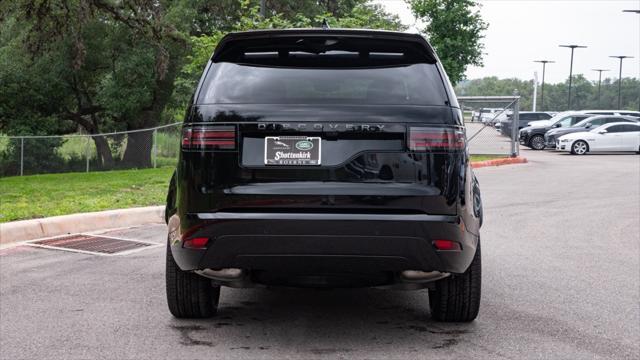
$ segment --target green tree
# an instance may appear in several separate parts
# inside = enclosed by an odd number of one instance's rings
[[[587,80],[582,74],[576,74],[573,79],[572,90],[573,97],[571,110],[567,108],[568,79],[560,83],[545,83],[545,89],[544,108],[537,107],[539,111],[554,111],[600,109],[617,109],[617,91],[618,79],[603,79],[601,89],[601,98],[598,102],[597,89],[597,82]],[[460,82],[456,87],[456,93],[460,95],[475,96],[504,95],[512,95],[516,89],[521,97],[520,110],[525,111],[532,110],[533,82],[513,78],[507,79],[499,79],[495,77],[486,77],[479,79]],[[623,78],[622,85],[622,109],[631,110],[638,110],[640,80],[633,78]],[[537,95],[540,96],[540,90]],[[537,105],[540,106],[540,100]]]
[[[62,120],[70,120],[92,134],[114,129],[133,130],[157,125],[165,107],[172,95],[175,78],[187,50],[187,37],[183,35],[184,27],[180,28],[181,22],[172,17],[173,13],[169,3],[145,1],[140,2],[103,0],[58,0],[40,1],[18,0],[1,6],[2,15],[7,15],[14,19],[23,30],[24,46],[34,64],[44,59],[49,63],[34,77],[47,77],[47,72],[52,73],[62,82],[63,88],[55,97],[62,98],[42,113]],[[142,167],[151,165],[151,133],[141,132],[130,135],[122,161],[131,165]],[[102,165],[109,166],[114,162],[105,138],[96,135],[94,139]],[[44,93],[55,91],[46,87],[36,90]],[[3,21],[2,28],[7,27]]]
[[[426,25],[423,31],[436,51],[451,81],[455,84],[464,79],[466,69],[468,65],[482,66],[483,41],[483,32],[488,26],[483,20],[477,8],[479,4],[473,0],[407,0],[415,17],[421,19]]]
[[[283,28],[319,26],[325,17],[333,26],[396,29],[403,29],[399,19],[384,12],[380,6],[369,5],[366,0],[266,0],[266,17],[259,15],[259,0],[156,0],[14,0],[0,4],[0,131],[13,134],[56,133],[74,132],[79,128],[91,134],[113,131],[142,129],[181,118],[200,74],[219,39],[227,32],[264,28]],[[101,166],[110,167],[119,160],[130,166],[142,167],[151,166],[151,133],[139,132],[129,136],[122,160],[114,159],[106,139],[100,136],[93,137]]]

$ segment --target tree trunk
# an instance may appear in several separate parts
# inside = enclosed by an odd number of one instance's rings
[[[111,150],[107,141],[103,136],[92,136],[97,150],[97,154],[98,160],[100,164],[99,166],[103,169],[112,169],[114,164],[113,156],[112,155]]]
[[[166,106],[170,99],[174,89],[174,83],[178,70],[178,65],[175,60],[169,58],[166,72],[163,77],[156,74],[155,85],[152,103],[139,114],[141,121],[137,123],[139,129],[149,128],[157,125]],[[124,163],[130,166],[143,167],[152,167],[151,153],[153,142],[153,130],[131,133],[128,136],[127,145],[123,159]]]
[[[152,167],[151,151],[153,143],[153,131],[141,131],[127,134],[127,144],[123,158],[123,162],[127,167],[144,168]]]
[[[338,17],[338,4],[336,0],[326,0],[326,11],[333,15],[334,17]]]

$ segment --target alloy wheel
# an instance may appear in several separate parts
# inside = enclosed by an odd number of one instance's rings
[[[583,141],[578,141],[573,144],[573,149],[574,153],[578,155],[582,155],[586,153],[587,151],[587,144]]]
[[[533,137],[530,142],[532,148],[536,150],[543,150],[545,147],[545,142],[543,137],[539,135],[537,135]]]

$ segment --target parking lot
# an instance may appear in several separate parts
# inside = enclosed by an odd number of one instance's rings
[[[465,124],[467,135],[468,137],[475,136],[469,143],[469,151],[473,154],[492,154],[511,155],[511,141],[509,137],[501,135],[496,129],[495,127],[489,126],[479,122],[466,122]]]
[[[479,318],[471,324],[442,324],[430,320],[426,290],[414,292],[372,290],[223,289],[218,317],[199,321],[173,319],[167,310],[164,289],[164,249],[162,245],[123,256],[105,257],[22,246],[0,250],[0,356],[4,359],[37,358],[85,359],[90,358],[282,358],[565,358],[637,358],[640,354],[639,264],[640,240],[640,155],[589,155],[580,157],[563,154],[522,150],[530,164],[478,169],[485,209],[485,222],[483,230],[483,298]],[[165,230],[163,224],[108,232],[112,236],[164,243]]]

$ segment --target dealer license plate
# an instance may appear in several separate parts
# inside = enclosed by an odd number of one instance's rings
[[[278,137],[265,137],[264,163],[267,165],[321,165],[321,137],[280,136]]]

